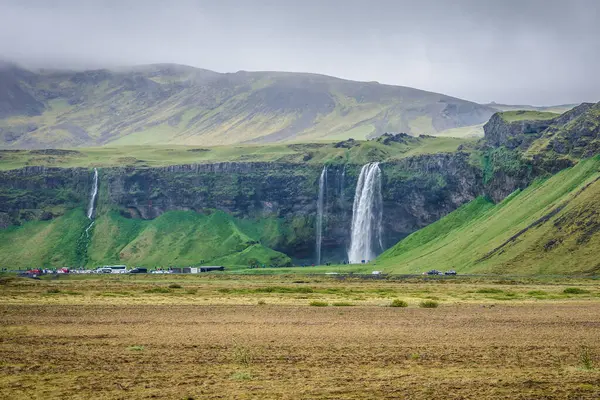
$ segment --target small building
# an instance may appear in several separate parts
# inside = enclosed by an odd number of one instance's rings
[[[223,266],[200,266],[199,268],[198,266],[199,272],[224,271],[225,267]]]

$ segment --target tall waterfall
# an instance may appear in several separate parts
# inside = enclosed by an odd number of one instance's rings
[[[95,202],[98,190],[98,172],[97,168],[94,168],[93,186],[92,189],[90,196],[90,200],[88,208],[87,216],[89,219],[93,219],[94,217],[95,206]]]
[[[325,212],[325,193],[327,186],[327,168],[328,167],[324,166],[319,181],[319,190],[317,208],[316,238],[316,259],[315,261],[316,265],[320,265],[321,261],[322,235],[324,214]]]
[[[363,165],[361,170],[356,188],[353,206],[353,211],[351,231],[351,243],[348,255],[349,263],[361,263],[362,260],[368,261],[374,259],[379,251],[383,250],[382,239],[382,226],[383,208],[381,188],[382,188],[381,172],[378,162]]]

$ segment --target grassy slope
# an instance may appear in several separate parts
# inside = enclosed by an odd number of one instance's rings
[[[25,150],[4,152],[0,150],[0,170],[15,169],[30,165],[37,165],[61,167],[100,167],[123,166],[160,166],[193,163],[206,163],[226,161],[264,161],[297,162],[317,164],[350,162],[359,164],[374,160],[381,161],[399,159],[413,155],[455,151],[460,144],[471,143],[472,139],[444,138],[435,138],[427,137],[416,140],[411,144],[394,143],[384,145],[375,141],[362,142],[357,146],[350,148],[336,148],[333,143],[307,144],[291,144],[221,146],[205,148],[182,146],[131,146],[86,148],[64,154],[42,154],[38,152]],[[311,156],[310,160],[303,161],[306,154]]]
[[[110,213],[98,219],[91,245],[90,258],[92,264],[99,264],[108,260],[112,262],[124,262],[137,265],[154,266],[177,265],[181,266],[197,264],[202,261],[230,265],[248,265],[248,260],[255,258],[267,264],[271,258],[287,259],[287,257],[262,245],[240,228],[235,219],[224,212],[217,211],[210,215],[206,215],[185,211],[170,211],[153,220],[146,221],[138,220],[128,220],[115,213]]]
[[[593,180],[599,176],[600,158],[596,157],[582,162],[570,169],[565,170],[545,181],[538,181],[522,192],[513,194],[496,206],[483,199],[477,199],[435,223],[411,235],[378,257],[378,262],[387,272],[418,273],[432,268],[441,269],[455,269],[460,272],[478,273],[482,272],[528,274],[579,273],[590,272],[599,268],[596,250],[600,244],[600,238],[592,235],[600,223],[594,211],[597,207],[597,199],[600,194],[600,183]],[[497,251],[493,251],[519,232],[562,205],[566,205],[562,210],[508,243]],[[594,182],[582,192],[585,185]],[[489,252],[493,252],[489,257],[485,257]]]
[[[484,137],[483,123],[475,125],[456,128],[453,128],[438,132],[436,136],[464,138]]]
[[[106,264],[120,263],[148,266],[182,266],[206,263],[230,266],[240,265],[247,266],[251,258],[265,264],[276,263],[284,264],[289,261],[288,257],[267,247],[259,242],[260,237],[255,236],[258,230],[251,221],[240,221],[220,211],[207,215],[184,211],[170,211],[153,220],[126,219],[115,212],[99,215],[91,232],[91,241],[89,245],[87,267],[93,267]],[[90,223],[81,209],[76,209],[50,221],[28,222],[21,226],[0,230],[0,267],[23,268],[34,266],[77,267],[85,257],[80,249],[85,249],[86,240],[82,241],[84,229]],[[258,225],[265,225],[264,221]]]
[[[501,117],[508,122],[513,122],[527,120],[547,120],[555,118],[561,114],[550,112],[534,111],[519,110],[517,111],[507,111],[500,113]]]
[[[70,266],[76,264],[80,258],[78,255],[77,246],[89,221],[82,209],[73,209],[63,216],[49,221],[42,221],[28,222],[21,226],[8,228],[0,230],[0,266],[8,268],[42,266],[50,265],[55,266]]]

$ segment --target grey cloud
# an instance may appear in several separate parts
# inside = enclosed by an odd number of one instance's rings
[[[596,0],[508,0],[404,1],[400,0],[342,1],[333,0],[275,1],[262,0],[166,1],[159,0],[101,1],[69,0],[0,0],[0,56],[31,66],[84,68],[164,62],[181,63],[223,72],[241,70],[278,70],[316,72],[353,79],[410,86],[482,102],[493,101],[510,103],[553,104],[600,100],[600,82],[597,71],[600,54],[600,2]]]

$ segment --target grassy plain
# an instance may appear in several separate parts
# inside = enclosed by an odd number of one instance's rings
[[[232,162],[292,162],[324,165],[330,163],[349,163],[362,164],[373,161],[391,161],[422,154],[433,154],[441,152],[454,152],[462,144],[472,143],[475,139],[463,139],[451,137],[425,137],[412,139],[410,143],[391,142],[388,146],[376,141],[362,141],[352,148],[337,147],[331,142],[323,142],[308,144],[287,144],[220,146],[210,147],[162,145],[112,146],[88,148],[79,148],[75,150],[0,150],[0,170],[9,170],[27,166],[72,167],[122,167],[126,166],[149,167],[197,163]]]
[[[600,386],[598,329],[600,310],[600,284],[597,280],[482,277],[415,278],[392,280],[370,280],[321,276],[241,276],[219,274],[195,276],[76,276],[40,281],[2,277],[0,289],[0,398],[84,399],[165,398],[174,399],[237,398],[241,399],[476,398],[599,398]],[[408,307],[388,307],[396,299],[407,302]],[[418,307],[424,301],[437,302],[438,308]]]
[[[516,111],[507,111],[500,113],[503,119],[508,122],[513,122],[527,120],[547,120],[555,118],[559,116],[560,114],[552,112],[539,111],[527,110],[520,110]]]

